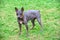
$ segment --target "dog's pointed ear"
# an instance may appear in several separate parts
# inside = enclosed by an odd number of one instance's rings
[[[22,6],[21,11],[24,11],[24,8]]]
[[[18,10],[19,9],[15,7],[15,11],[17,12]]]

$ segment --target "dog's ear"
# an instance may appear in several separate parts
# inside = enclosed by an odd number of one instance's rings
[[[18,10],[19,9],[15,7],[15,11],[17,12]]]
[[[22,6],[21,11],[24,11],[24,8]]]

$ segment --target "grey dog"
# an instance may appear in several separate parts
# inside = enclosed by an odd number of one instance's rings
[[[24,24],[26,27],[27,33],[28,35],[28,24],[27,24],[29,20],[31,20],[33,27],[30,29],[33,29],[35,25],[34,21],[35,21],[36,18],[37,20],[41,27],[42,27],[41,19],[41,15],[39,10],[32,10],[24,11],[24,10],[23,6],[19,11],[18,8],[15,7],[15,9],[16,13],[19,26],[20,30],[20,35],[21,33],[21,28],[22,26],[20,25]]]

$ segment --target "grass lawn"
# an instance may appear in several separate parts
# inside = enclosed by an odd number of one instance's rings
[[[60,40],[60,0],[0,0],[0,40]],[[23,6],[25,11],[28,10],[40,10],[42,22],[43,22],[43,31],[40,31],[40,27],[41,28],[36,19],[35,24],[36,24],[33,30],[29,30],[29,36],[27,38],[26,35],[26,29],[24,25],[22,25],[22,34],[21,35],[17,34],[19,33],[19,29],[18,25],[17,20],[15,9],[15,7],[19,8],[19,9]],[[29,25],[29,29],[33,26],[32,25],[30,21],[28,24]]]

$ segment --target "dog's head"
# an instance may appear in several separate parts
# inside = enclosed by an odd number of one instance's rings
[[[23,14],[24,8],[22,7],[19,11],[18,8],[15,7],[16,14],[19,21],[22,23],[24,15]]]

